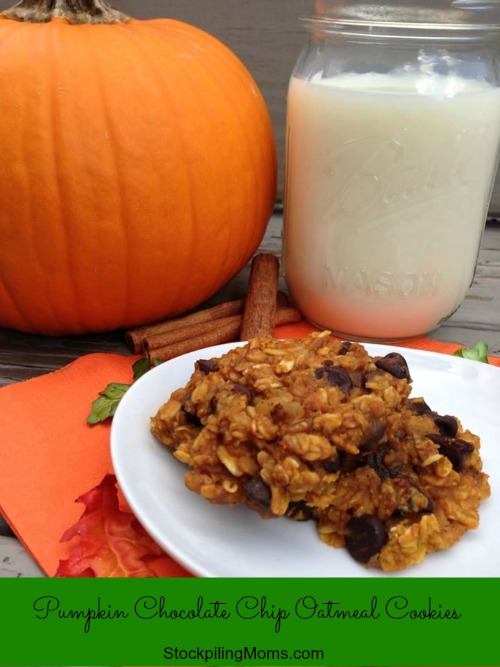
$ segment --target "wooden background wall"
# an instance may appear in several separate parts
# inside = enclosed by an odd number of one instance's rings
[[[251,72],[260,88],[269,108],[273,122],[279,157],[279,197],[281,197],[283,184],[283,155],[286,109],[286,92],[291,71],[305,41],[305,32],[300,23],[300,18],[311,15],[314,11],[314,0],[112,0],[112,5],[136,18],[170,17],[196,25],[217,37],[236,53]],[[500,174],[493,193],[491,212],[500,215]],[[15,3],[8,0],[0,0],[0,11]]]

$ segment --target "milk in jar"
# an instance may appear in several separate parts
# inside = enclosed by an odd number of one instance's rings
[[[439,325],[459,307],[471,283],[498,160],[500,129],[500,89],[481,79],[434,74],[430,76],[404,70],[395,72],[340,73],[334,76],[291,77],[287,103],[287,143],[283,258],[286,282],[295,302],[309,321],[345,336],[394,340],[425,334]]]

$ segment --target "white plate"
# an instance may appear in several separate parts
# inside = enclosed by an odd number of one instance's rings
[[[185,488],[183,480],[187,468],[176,460],[150,433],[150,418],[169,397],[171,392],[188,381],[197,359],[219,356],[236,344],[226,344],[191,353],[164,363],[147,373],[130,388],[121,401],[113,420],[111,434],[111,455],[118,482],[134,514],[159,545],[194,574],[206,577],[378,577],[382,576],[441,577],[500,577],[500,531],[498,527],[500,512],[500,368],[443,354],[376,345],[364,345],[371,355],[384,355],[392,350],[401,352],[407,360],[413,380],[413,396],[422,395],[434,411],[459,416],[464,427],[481,436],[484,469],[490,476],[492,496],[480,506],[481,523],[478,530],[468,531],[458,543],[448,550],[427,556],[422,564],[391,575],[372,569],[368,570],[353,560],[345,550],[329,547],[318,538],[313,522],[296,522],[285,519],[263,520],[247,507],[215,506]]]

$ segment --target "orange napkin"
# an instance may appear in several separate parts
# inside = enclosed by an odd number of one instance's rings
[[[109,382],[132,382],[132,364],[138,357],[99,353],[84,356],[62,369],[34,379],[0,389],[0,511],[25,547],[46,573],[51,577],[56,571],[60,560],[68,557],[68,544],[59,542],[63,533],[80,519],[83,507],[74,500],[99,484],[105,475],[112,472],[109,448],[110,423],[91,427],[85,423],[92,402]],[[461,346],[421,338],[402,344],[407,347],[451,353]],[[276,337],[302,337],[314,330],[312,326],[302,322],[297,324],[277,327]],[[156,573],[160,576],[186,576],[187,572],[172,559],[162,558]],[[500,359],[492,359],[492,363],[500,364]]]
[[[106,473],[112,473],[109,445],[110,423],[105,423],[92,427],[87,425],[86,420],[92,402],[109,382],[132,382],[132,364],[138,357],[100,353],[86,355],[60,370],[17,384],[0,389],[0,511],[27,550],[49,576],[55,575],[60,560],[67,558],[70,545],[59,541],[67,529],[78,521],[83,511],[81,503],[75,502],[78,497],[100,484]],[[187,572],[171,558],[161,558],[157,567],[151,566],[159,576],[187,576]]]

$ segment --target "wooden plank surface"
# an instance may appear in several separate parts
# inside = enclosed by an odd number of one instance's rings
[[[18,540],[13,537],[0,537],[0,578],[40,577],[44,576],[43,572],[34,562],[21,545]]]

